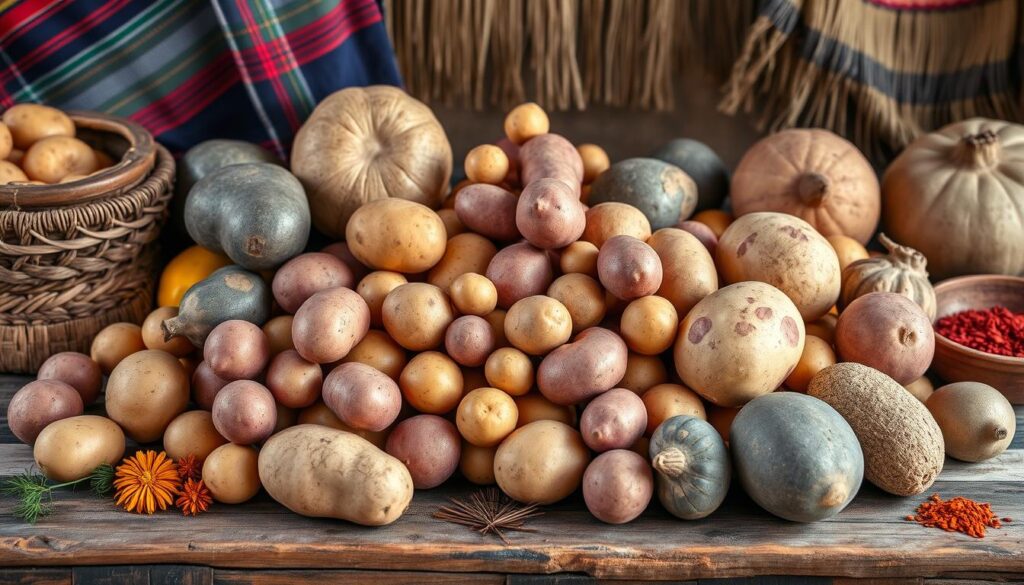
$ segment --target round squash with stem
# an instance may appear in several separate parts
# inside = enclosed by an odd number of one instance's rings
[[[699,418],[687,415],[679,415],[668,419],[657,428],[651,437],[649,451],[656,474],[657,492],[660,502],[672,514],[683,519],[698,519],[708,516],[720,506],[728,491],[731,477],[731,468],[728,451],[720,435],[711,424]]]
[[[968,274],[1024,274],[1024,177],[1019,170],[1024,158],[1024,126],[1003,121],[972,117],[921,137],[906,148],[887,169],[882,182],[885,211],[885,230],[895,239],[920,251],[929,259],[929,270],[937,280]]]
[[[790,129],[764,137],[747,151],[738,165],[732,179],[730,191],[732,206],[737,217],[753,212],[770,211],[792,214],[805,220],[825,237],[840,234],[851,237],[863,244],[869,241],[879,221],[881,202],[878,179],[872,166],[853,144],[833,133],[822,129]]]
[[[848,266],[842,273],[842,285],[838,304],[840,311],[857,298],[872,292],[892,292],[900,294],[910,299],[922,308],[929,319],[934,320],[937,308],[935,292],[928,277],[927,260],[924,255],[910,247],[897,244],[882,232],[878,238],[888,251],[887,255],[860,260]]]

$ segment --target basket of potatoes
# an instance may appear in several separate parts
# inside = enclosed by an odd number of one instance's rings
[[[153,287],[154,247],[172,192],[174,160],[142,126],[128,120],[90,112],[66,112],[36,104],[18,104],[4,111],[0,125],[0,372],[32,372],[53,352],[86,350],[92,337],[107,324],[122,321],[141,322],[150,308]]]

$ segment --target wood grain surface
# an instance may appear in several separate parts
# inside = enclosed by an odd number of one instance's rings
[[[110,499],[79,492],[59,492],[54,514],[31,527],[10,516],[11,498],[0,498],[0,567],[75,566],[74,572],[116,565],[195,565],[217,568],[215,573],[185,571],[168,582],[225,583],[247,582],[236,569],[284,570],[263,573],[259,583],[333,583],[329,574],[310,570],[353,571],[343,582],[380,584],[396,582],[449,583],[451,573],[466,573],[462,582],[512,582],[493,574],[574,573],[585,582],[694,581],[703,579],[762,575],[805,576],[810,580],[777,582],[831,583],[814,577],[840,577],[898,583],[932,583],[934,578],[956,583],[1024,580],[1024,442],[1019,432],[1012,449],[990,462],[972,465],[950,460],[932,490],[946,497],[960,495],[991,503],[997,514],[1018,519],[980,539],[925,528],[903,520],[923,498],[897,498],[866,484],[851,505],[835,518],[812,524],[796,524],[771,517],[736,489],[712,517],[688,523],[674,519],[655,504],[635,523],[613,527],[592,519],[578,496],[551,507],[530,524],[537,532],[509,534],[510,545],[430,517],[450,496],[469,493],[474,487],[460,483],[417,493],[408,512],[396,524],[368,529],[340,521],[305,518],[292,514],[263,494],[241,506],[215,505],[210,513],[188,519],[173,511],[148,518],[119,511]],[[5,424],[8,398],[28,379],[0,375],[0,479],[32,466],[31,448],[14,442]],[[62,583],[69,574],[52,569],[41,572],[0,572],[0,583]],[[80,573],[89,582],[133,582],[116,577],[131,567],[120,567],[117,572]],[[379,571],[398,571],[409,579],[372,578]],[[165,582],[150,566],[143,582]],[[1018,407],[1018,426],[1024,427],[1024,408]],[[24,581],[26,573],[39,579]]]

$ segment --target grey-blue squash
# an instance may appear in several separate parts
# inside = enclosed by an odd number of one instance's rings
[[[202,347],[211,330],[221,323],[230,320],[243,320],[262,326],[269,317],[272,298],[270,288],[261,276],[248,271],[237,265],[231,265],[220,269],[188,289],[182,298],[177,316],[163,321],[161,325],[166,340],[179,335],[187,338],[197,347]]]
[[[223,252],[237,264],[251,270],[262,270],[274,268],[303,251],[307,243],[310,231],[310,210],[302,185],[290,172],[280,166],[263,163],[245,163],[224,167],[204,177],[195,184],[189,193],[185,211],[185,223],[190,236],[199,244],[212,250]]]
[[[678,167],[653,158],[632,158],[615,163],[592,182],[588,204],[592,206],[607,202],[619,202],[632,205],[644,213],[654,230],[666,227],[674,227],[693,213],[697,202],[697,187],[693,180]]]
[[[793,392],[776,392],[760,396],[745,405],[736,416],[730,428],[730,444],[736,474],[745,490],[757,504],[771,513],[788,520],[800,522],[811,522],[834,516],[847,506],[859,489],[864,475],[864,458],[858,439],[845,419],[827,403],[807,395]]]
[[[673,515],[683,519],[698,519],[708,516],[720,506],[729,489],[731,478],[731,466],[729,453],[720,435],[711,424],[699,418],[687,415],[670,417],[657,427],[650,440],[649,451],[653,467],[656,473],[657,493],[660,503]]]
[[[651,156],[680,168],[692,178],[697,187],[697,200],[696,211],[721,207],[729,192],[729,172],[723,161],[710,147],[699,141],[686,138],[678,138],[670,141],[655,151]]]

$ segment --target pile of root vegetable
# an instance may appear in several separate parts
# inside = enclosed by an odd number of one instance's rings
[[[611,163],[600,146],[574,144],[549,130],[548,115],[533,103],[509,112],[501,141],[469,151],[464,166],[467,177],[447,194],[452,158],[442,130],[423,105],[390,89],[382,96],[417,122],[388,140],[362,141],[334,117],[359,100],[339,94],[322,103],[297,138],[290,172],[257,146],[222,140],[198,146],[182,160],[185,227],[198,244],[166,267],[161,284],[160,305],[142,325],[114,324],[95,337],[91,356],[58,353],[11,402],[8,419],[14,434],[34,447],[36,463],[51,480],[71,481],[123,456],[126,440],[160,445],[173,460],[192,455],[203,463],[202,478],[217,502],[240,504],[261,490],[296,513],[382,526],[400,518],[417,490],[432,489],[459,474],[477,485],[495,485],[518,502],[550,504],[581,490],[587,507],[601,521],[624,524],[638,517],[654,500],[679,519],[705,518],[720,506],[734,479],[766,511],[794,521],[814,521],[836,515],[854,498],[865,478],[887,492],[904,496],[923,493],[940,475],[946,452],[973,461],[998,455],[1014,436],[1014,412],[1002,394],[982,384],[955,384],[932,393],[926,374],[934,353],[934,297],[920,253],[887,240],[892,253],[870,255],[864,247],[879,224],[881,193],[874,171],[853,145],[823,130],[793,130],[767,137],[747,154],[732,179],[732,215],[721,208],[730,188],[725,166],[708,147],[690,140],[673,141],[649,157]],[[344,241],[306,253],[311,225]],[[81,414],[100,394],[105,373],[104,417]],[[968,431],[993,425],[1004,432],[983,436]]]

